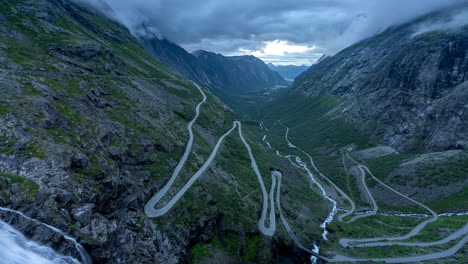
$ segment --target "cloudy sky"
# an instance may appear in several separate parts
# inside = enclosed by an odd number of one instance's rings
[[[144,23],[156,34],[181,45],[189,51],[202,49],[228,55],[241,55],[252,54],[268,62],[279,64],[311,64],[324,54],[330,55],[357,41],[375,34],[393,24],[400,23],[425,13],[467,0],[131,0],[101,0],[111,6],[119,20],[130,28],[135,34],[139,34],[138,26]]]

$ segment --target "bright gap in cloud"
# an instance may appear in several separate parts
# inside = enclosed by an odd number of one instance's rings
[[[240,49],[240,51],[256,56],[266,56],[270,55],[283,56],[290,53],[303,53],[317,48],[314,46],[310,47],[303,45],[295,45],[291,44],[287,41],[281,40],[276,40],[270,41],[265,42],[265,47],[261,50],[256,50]]]
[[[296,45],[284,40],[275,40],[264,42],[264,46],[261,50],[238,49],[244,55],[252,55],[257,57],[267,62],[271,62],[275,64],[291,64],[300,65],[305,64],[309,65],[313,63],[321,55],[311,51],[319,49],[315,46]]]

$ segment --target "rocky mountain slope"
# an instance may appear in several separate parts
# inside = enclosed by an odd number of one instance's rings
[[[299,66],[295,65],[275,65],[271,63],[266,64],[270,69],[279,73],[283,78],[288,79],[295,79],[301,74],[309,68],[308,66],[304,65]]]
[[[199,61],[195,56],[178,45],[171,42],[165,39],[159,39],[156,37],[140,37],[140,41],[148,52],[169,68],[175,72],[186,78],[194,81],[206,87],[210,87],[220,89],[223,85],[213,72]]]
[[[468,148],[468,111],[466,102],[468,102],[467,76],[468,70],[468,26],[457,25],[450,22],[453,16],[462,16],[461,12],[466,12],[468,6],[462,5],[455,8],[430,14],[414,21],[390,28],[374,37],[365,40],[345,49],[334,56],[323,59],[300,76],[293,85],[292,92],[312,97],[319,96],[330,96],[338,98],[340,102],[329,112],[342,119],[358,124],[364,132],[380,143],[391,146],[403,152],[427,151]],[[439,25],[434,30],[430,30],[430,25]]]
[[[315,157],[316,166],[330,176],[336,184],[348,192],[358,203],[367,204],[359,200],[365,199],[365,192],[361,187],[359,175],[351,175],[344,163],[343,153],[347,152],[372,170],[378,178],[387,184],[420,201],[439,212],[462,211],[467,208],[468,187],[467,174],[468,103],[467,77],[468,26],[454,23],[452,18],[466,14],[466,4],[453,9],[443,10],[419,18],[410,22],[389,28],[380,34],[351,46],[331,57],[325,57],[298,77],[288,93],[265,106],[260,116],[265,126],[270,128],[278,119],[292,130],[289,135],[293,142]],[[383,192],[380,185],[370,185],[371,192],[378,193],[378,202],[385,204],[385,211],[414,211],[416,208],[408,208],[391,194]],[[280,129],[277,136],[281,137],[283,133]]]
[[[271,88],[277,85],[288,85],[279,74],[270,70],[263,61],[252,56],[240,56],[228,57],[210,52],[204,51],[196,51],[192,54],[188,52],[181,47],[165,39],[161,40],[155,37],[149,38],[142,37],[141,41],[148,51],[159,60],[173,70],[181,75],[204,85],[212,89],[215,93],[232,94],[250,92],[261,89]]]
[[[201,50],[199,50],[192,53],[199,59],[199,61],[214,72],[228,90],[233,92],[238,91],[242,92],[268,88],[278,85],[287,85],[287,83],[278,73],[271,71],[265,63],[259,59],[253,56],[238,56],[228,57],[218,54]]]
[[[127,29],[97,13],[66,0],[14,0],[0,2],[0,147],[0,206],[20,211],[26,215],[63,230],[84,246],[95,263],[175,263],[197,261],[203,258],[215,262],[221,259],[233,262],[275,263],[280,256],[304,257],[284,231],[279,232],[273,237],[260,236],[257,223],[261,208],[261,194],[247,154],[236,136],[228,137],[213,164],[168,214],[159,218],[147,218],[142,209],[150,197],[166,183],[182,154],[188,139],[187,125],[194,115],[196,106],[203,98],[193,84],[167,68],[147,52]],[[283,184],[284,211],[294,227],[305,232],[298,234],[308,246],[320,235],[320,230],[312,228],[319,225],[326,204],[315,202],[321,198],[310,194],[308,178],[254,140],[249,130],[243,134],[250,143],[267,186],[271,184],[270,169],[281,167],[288,175]],[[235,115],[213,95],[207,92],[208,98],[194,127],[195,141],[188,162],[169,194],[174,194],[207,158],[218,138],[231,128]],[[16,214],[0,210],[0,217],[35,241],[49,245],[63,254],[79,257],[74,245],[55,232]]]

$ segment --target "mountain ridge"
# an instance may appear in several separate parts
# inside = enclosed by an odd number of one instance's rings
[[[217,93],[233,94],[241,92],[250,92],[261,89],[267,89],[279,85],[288,85],[277,73],[270,70],[263,61],[253,56],[225,56],[211,52],[201,50],[190,53],[178,45],[173,43],[168,40],[158,38],[153,36],[150,38],[140,37],[141,41],[149,52],[169,67],[183,76],[208,87]]]
[[[467,112],[463,103],[468,99],[466,91],[466,76],[468,69],[465,57],[467,46],[468,28],[464,26],[445,31],[433,31],[414,36],[415,28],[419,25],[439,17],[443,18],[451,15],[454,10],[450,10],[425,16],[409,23],[392,27],[378,35],[348,47],[334,56],[325,58],[298,77],[291,90],[309,96],[327,95],[339,97],[344,101],[332,111],[344,119],[362,123],[364,130],[376,139],[380,138],[382,142],[403,151],[425,150],[430,151],[461,148],[466,150],[468,146],[466,139],[468,135]]]

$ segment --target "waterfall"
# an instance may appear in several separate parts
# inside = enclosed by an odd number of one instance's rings
[[[50,247],[39,245],[38,243],[28,240],[23,234],[16,230],[6,223],[0,220],[0,255],[1,263],[10,264],[22,264],[26,263],[39,264],[79,264],[79,261],[69,256],[64,256],[56,252]]]
[[[71,242],[75,245],[75,247],[80,254],[82,264],[92,264],[92,263],[91,259],[86,251],[83,246],[82,246],[73,238],[69,236],[63,231],[57,228],[47,224],[41,222],[26,215],[19,211],[13,210],[8,208],[0,207],[0,211],[14,213],[23,217],[38,224],[42,225],[48,228],[61,235],[67,240]],[[16,262],[12,262],[12,264],[16,264]],[[47,263],[49,262],[44,262]],[[50,262],[53,263],[55,262]]]

